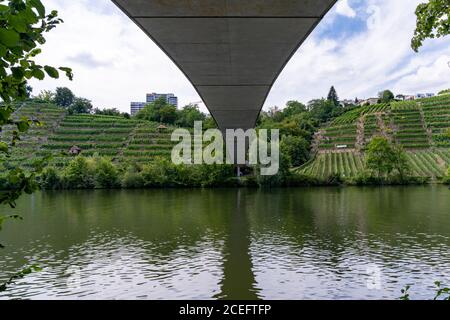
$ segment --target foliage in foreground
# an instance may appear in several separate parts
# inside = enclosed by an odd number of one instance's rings
[[[433,300],[443,300],[450,301],[450,288],[446,287],[443,287],[441,282],[437,281],[435,283],[436,291],[435,298],[434,296]],[[410,296],[410,291],[411,287],[412,286],[408,285],[403,289],[401,291],[402,295],[403,296],[399,297],[400,300],[409,301],[411,297]]]
[[[13,104],[25,99],[30,95],[28,81],[32,79],[43,80],[47,75],[52,78],[59,79],[59,71],[64,72],[69,79],[73,78],[72,69],[64,67],[56,68],[48,65],[42,66],[36,63],[34,58],[42,52],[38,46],[45,44],[44,34],[50,31],[63,21],[59,19],[57,11],[52,11],[48,14],[40,0],[0,0],[0,101],[0,133],[5,125],[14,125],[17,129],[12,131],[12,142],[0,141],[0,163],[10,156],[10,148],[15,146],[20,134],[27,131],[34,124],[39,124],[39,122],[24,118],[17,121],[12,119],[14,108]],[[14,208],[16,200],[24,193],[31,193],[37,189],[36,176],[42,169],[42,163],[37,163],[31,172],[26,172],[17,166],[5,174],[5,178],[9,184],[14,184],[16,188],[0,192],[0,205],[7,204]],[[5,289],[12,281],[38,269],[34,265],[15,274],[5,283],[0,285],[0,291]],[[0,217],[0,227],[5,220],[18,217],[14,215]]]
[[[416,29],[411,44],[414,51],[418,52],[419,48],[423,45],[424,40],[429,38],[433,39],[443,37],[450,34],[450,2],[447,0],[430,0],[426,3],[420,3],[416,10],[417,22]]]

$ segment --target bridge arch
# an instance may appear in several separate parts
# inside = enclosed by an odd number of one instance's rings
[[[125,13],[171,58],[192,84],[205,103],[221,130],[241,128],[246,129],[253,128],[270,91],[275,81],[291,58],[337,0],[146,0],[112,0]]]

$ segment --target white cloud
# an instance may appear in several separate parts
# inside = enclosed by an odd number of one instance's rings
[[[265,106],[277,105],[282,106],[288,99],[297,99],[305,102],[316,97],[326,96],[331,85],[335,86],[341,98],[369,97],[384,89],[392,88],[398,92],[413,93],[424,91],[434,92],[449,86],[450,68],[443,62],[448,54],[450,37],[427,42],[419,54],[414,53],[410,47],[410,42],[415,26],[414,10],[421,0],[368,0],[365,4],[364,12],[369,13],[366,23],[368,28],[362,32],[343,38],[339,35],[335,35],[336,39],[322,39],[315,31],[300,49],[287,66],[276,83]]]
[[[336,5],[336,12],[341,15],[351,18],[353,18],[356,16],[356,12],[355,11],[349,4],[348,0],[340,0]]]
[[[77,95],[92,99],[95,106],[100,107],[117,107],[124,111],[129,111],[129,105],[131,101],[145,101],[145,93],[150,92],[173,92],[179,95],[182,104],[201,100],[192,86],[182,73],[162,51],[133,23],[109,0],[79,0],[75,1],[59,0],[43,0],[44,5],[50,9],[58,9],[60,17],[66,22],[49,33],[42,53],[39,57],[39,63],[57,66],[68,66],[74,69],[75,78],[73,82],[63,79],[55,80],[35,81],[31,82],[35,95],[43,89],[54,89],[58,86],[69,86]]]
[[[341,98],[368,97],[383,89],[392,87],[396,92],[413,93],[420,91],[434,92],[449,86],[450,69],[445,62],[449,59],[449,37],[427,42],[419,54],[412,53],[410,42],[415,25],[414,8],[423,0],[353,0],[349,2],[344,0],[339,2],[321,24],[330,28],[339,15],[354,16],[355,20],[366,18],[367,27],[359,33],[340,34],[337,30],[333,37],[323,38],[320,32],[314,32],[289,63],[274,86],[265,107],[274,105],[283,106],[287,100],[296,99],[305,102],[313,98],[327,95],[330,85],[335,85]],[[58,9],[65,23],[48,34],[48,41],[39,60],[43,63],[74,67],[75,81],[57,80],[33,81],[32,85],[36,94],[43,89],[53,89],[57,86],[69,86],[78,95],[92,99],[96,107],[117,107],[124,111],[129,111],[129,101],[144,101],[146,92],[174,92],[179,96],[181,105],[201,100],[192,86],[182,73],[148,37],[108,0],[44,0],[45,7]]]

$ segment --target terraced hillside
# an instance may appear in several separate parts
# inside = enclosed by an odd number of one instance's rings
[[[40,155],[51,153],[54,157],[52,161],[56,166],[62,166],[71,158],[68,153],[71,148],[75,146],[80,148],[83,155],[89,156],[95,154],[116,158],[131,138],[132,133],[139,122],[117,117],[84,115],[70,115],[65,117],[53,135],[49,137],[48,142],[41,147]]]
[[[354,178],[359,173],[364,170],[364,155],[356,152],[331,152],[327,153],[319,153],[316,157],[314,161],[299,170],[302,173],[321,179],[326,179],[332,175],[338,175],[344,178]],[[406,153],[409,161],[412,172],[416,177],[429,177],[435,179],[439,179],[445,176],[445,172],[450,165],[450,149],[440,149],[431,151],[411,151]]]
[[[131,135],[128,143],[122,151],[122,160],[129,160],[138,163],[142,163],[150,161],[153,157],[170,157],[174,142],[171,141],[171,134],[174,128],[158,132],[156,124],[142,123],[135,128]]]
[[[436,179],[443,177],[450,164],[450,94],[436,97],[406,102],[398,102],[361,107],[350,111],[337,118],[327,126],[321,129],[316,136],[315,147],[316,155],[314,160],[297,171],[320,178],[326,178],[333,174],[346,178],[353,177],[364,169],[364,149],[374,136],[383,136],[396,143],[400,144],[406,150],[411,169],[416,176],[429,177]]]
[[[47,143],[49,136],[52,136],[57,129],[60,123],[66,115],[64,110],[51,104],[24,104],[23,106],[19,106],[17,110],[14,114],[14,119],[19,120],[23,117],[39,120],[42,124],[39,126],[32,126],[28,132],[21,135],[21,141],[17,143],[16,147],[12,149],[11,158],[4,163],[5,166],[14,166],[20,164],[27,166],[33,162],[33,159],[43,144]],[[12,137],[13,127],[9,126],[3,128],[3,131],[0,135],[0,140],[6,142],[10,142]]]
[[[13,148],[13,156],[3,164],[8,167],[19,164],[29,166],[33,157],[40,156],[52,155],[51,164],[61,167],[67,164],[74,157],[68,153],[72,147],[80,147],[82,155],[89,156],[96,154],[111,157],[115,162],[130,161],[141,163],[152,161],[156,156],[170,157],[171,149],[174,144],[171,140],[171,134],[174,128],[168,128],[159,133],[158,124],[110,116],[88,115],[69,115],[62,109],[53,105],[29,104],[17,110],[14,116],[18,119],[25,116],[43,121],[44,125],[40,127],[33,126],[31,130],[23,136],[17,148]],[[2,141],[8,141],[13,128],[6,128],[1,136]]]

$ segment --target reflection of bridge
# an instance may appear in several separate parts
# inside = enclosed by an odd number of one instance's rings
[[[254,127],[256,120],[270,90],[279,74],[291,57],[336,1],[335,0],[152,0],[112,0],[160,46],[185,74],[197,90],[221,129],[234,128],[241,128],[245,129]]]

